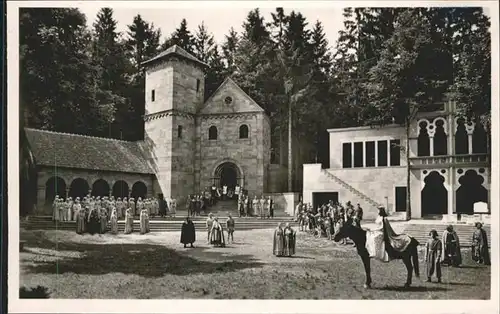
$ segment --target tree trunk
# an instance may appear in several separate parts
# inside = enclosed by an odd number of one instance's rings
[[[408,119],[405,126],[406,128],[406,152],[407,174],[407,185],[406,210],[406,220],[410,220],[411,218],[411,192],[410,183],[411,179],[410,158],[410,147],[409,140],[410,122]]]
[[[292,115],[291,117],[292,111],[292,104],[290,99],[289,98],[288,119],[288,192],[293,192],[293,165],[292,160],[293,162],[292,155]]]

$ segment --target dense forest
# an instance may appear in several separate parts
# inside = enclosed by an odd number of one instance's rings
[[[101,8],[91,28],[87,27],[86,16],[75,8],[30,8],[20,10],[20,104],[23,125],[36,128],[140,141],[143,137],[144,77],[140,64],[175,43],[211,66],[206,75],[206,98],[210,96],[226,77],[230,76],[267,111],[272,121],[273,151],[286,136],[291,121],[294,139],[303,143],[303,162],[328,160],[326,128],[408,122],[416,111],[425,109],[446,98],[456,101],[463,114],[473,119],[481,119],[489,126],[491,102],[491,57],[489,19],[480,8],[458,8],[344,8],[344,26],[336,43],[328,43],[321,21],[309,21],[298,11],[285,12],[284,8],[278,8],[266,20],[258,9],[250,11],[243,22],[241,34],[230,28],[222,44],[218,45],[206,25],[202,24],[191,30],[186,19],[164,42],[161,30],[138,15],[129,24],[125,33],[118,32],[112,8]]]

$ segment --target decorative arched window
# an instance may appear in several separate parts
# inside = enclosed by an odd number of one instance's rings
[[[239,129],[239,138],[242,139],[247,139],[249,135],[249,130],[247,125],[241,125]]]
[[[218,135],[218,131],[216,127],[217,126],[211,126],[209,129],[209,140],[217,140]]]

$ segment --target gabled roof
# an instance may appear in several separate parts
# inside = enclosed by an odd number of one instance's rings
[[[265,110],[261,107],[246,93],[242,90],[235,81],[228,76],[223,82],[217,89],[205,102],[203,107],[199,114],[229,113],[260,112],[265,112]],[[220,104],[214,102],[214,99],[218,97],[221,93],[230,89],[234,90],[239,95],[249,101],[235,111],[221,111]],[[232,106],[239,105],[243,105],[240,103],[233,103]]]
[[[189,53],[187,51],[176,45],[173,45],[153,58],[146,61],[142,62],[142,66],[165,59],[166,59],[172,56],[178,56],[184,59],[195,63],[202,66],[203,67],[210,67],[205,63],[201,61]]]
[[[27,141],[32,151],[37,165],[46,166],[54,166],[72,168],[106,171],[112,171],[128,173],[154,174],[145,157],[140,146],[140,142],[132,142],[74,134],[62,133],[37,129],[25,128]]]

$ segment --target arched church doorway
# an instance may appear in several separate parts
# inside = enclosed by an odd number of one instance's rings
[[[241,174],[238,167],[234,163],[230,162],[225,162],[218,166],[215,171],[214,176],[215,186],[222,187],[226,185],[229,189],[234,189],[237,185],[241,185]]]
[[[441,215],[447,213],[448,203],[448,192],[444,186],[445,178],[437,171],[432,171],[425,177],[424,181],[425,185],[421,192],[421,210],[422,216],[435,215]]]
[[[88,194],[89,190],[89,185],[86,180],[85,180],[81,178],[77,178],[72,181],[72,182],[70,186],[69,193],[69,197],[74,198],[78,197],[82,198]]]
[[[140,196],[141,199],[145,199],[147,195],[147,187],[144,182],[138,181],[134,183],[132,187],[131,196],[132,197],[137,201]]]
[[[128,197],[129,189],[128,185],[125,181],[121,180],[118,181],[117,180],[113,186],[112,193],[113,197],[117,198],[121,198]]]
[[[47,180],[45,190],[45,204],[52,204],[54,200],[56,195],[57,195],[61,198],[66,198],[66,185],[65,180],[59,177],[52,177]]]
[[[483,202],[488,203],[488,192],[486,188],[482,185],[484,182],[484,178],[480,175],[477,174],[475,170],[467,170],[463,176],[459,178],[460,187],[456,190],[456,212],[463,214],[473,214],[474,210],[474,203],[479,202]],[[461,174],[462,168],[457,171]],[[479,171],[484,171],[484,169],[479,169]]]
[[[92,196],[98,196],[102,197],[105,196],[109,196],[110,192],[110,188],[108,183],[105,180],[101,179],[97,179],[99,180],[95,181],[92,187]]]

